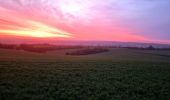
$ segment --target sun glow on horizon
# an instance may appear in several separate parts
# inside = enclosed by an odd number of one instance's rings
[[[54,27],[50,26],[47,25],[39,22],[33,21],[26,21],[26,27],[18,27],[15,29],[0,29],[0,33],[6,34],[8,35],[23,36],[35,37],[42,38],[48,38],[50,37],[55,38],[53,37],[60,38],[71,38],[72,36],[72,34],[70,33],[68,33]]]

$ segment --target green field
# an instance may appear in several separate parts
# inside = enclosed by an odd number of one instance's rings
[[[71,51],[73,50],[61,50],[50,52],[44,53],[35,53],[22,51],[12,50],[0,49],[0,100],[170,100],[170,51],[156,50],[135,50],[123,48],[113,48],[108,52],[102,53],[89,55],[79,56],[71,56],[65,55],[65,52]]]

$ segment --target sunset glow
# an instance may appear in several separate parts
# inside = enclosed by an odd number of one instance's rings
[[[114,41],[137,42],[143,42],[166,43],[170,44],[170,31],[168,27],[170,23],[170,16],[168,12],[170,8],[169,6],[170,2],[166,0],[161,1],[157,0],[152,1],[150,0],[138,1],[134,0],[128,1],[130,0],[119,1],[121,0],[109,0],[105,1],[101,0],[16,0],[2,0],[0,3],[0,39],[4,40],[3,35],[8,35],[8,37],[19,36],[25,38],[29,37],[40,38],[52,38],[70,40],[94,40]]]
[[[0,33],[3,33],[9,35],[24,36],[39,37],[39,38],[43,37],[41,38],[46,37],[59,37],[66,38],[70,38],[72,37],[70,33],[67,33],[56,28],[48,26],[44,24],[37,22],[31,21],[27,21],[26,26],[22,27],[18,27],[15,29],[0,29]]]

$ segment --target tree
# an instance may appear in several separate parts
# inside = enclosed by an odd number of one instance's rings
[[[146,48],[149,50],[154,50],[155,48],[151,45]]]

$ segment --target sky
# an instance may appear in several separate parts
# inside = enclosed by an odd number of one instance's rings
[[[144,42],[163,43],[170,44],[170,8],[170,0],[0,0],[0,42],[7,41],[14,41],[34,39],[35,40],[79,40],[112,41],[135,42]]]

